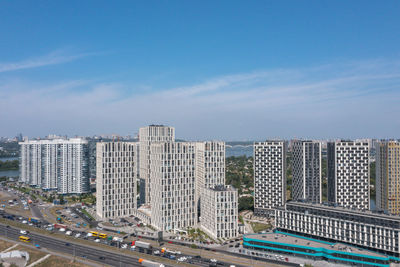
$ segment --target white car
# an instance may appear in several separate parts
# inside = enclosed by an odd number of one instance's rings
[[[185,257],[182,257],[178,258],[178,260],[179,262],[183,262],[187,260],[187,258]]]
[[[22,234],[27,235],[28,233],[28,231],[24,230],[20,230],[20,234]]]
[[[77,238],[79,238],[81,235],[81,233],[78,233],[74,236]]]
[[[25,220],[22,221],[23,224],[27,224],[28,222]]]
[[[99,237],[98,239],[97,237],[94,241],[94,242],[99,243],[100,241]]]
[[[211,262],[216,263],[218,261],[215,259],[210,259]]]
[[[154,250],[154,255],[159,255],[160,253],[159,249],[158,251],[157,249],[155,252]]]
[[[127,249],[128,245],[126,244],[122,244],[121,247],[123,249]]]
[[[65,234],[69,236],[73,235],[72,234],[72,231],[66,231],[66,233]]]
[[[59,231],[61,232],[65,232],[67,230],[64,228],[60,228]]]
[[[91,233],[87,233],[87,237],[92,237],[94,235]]]

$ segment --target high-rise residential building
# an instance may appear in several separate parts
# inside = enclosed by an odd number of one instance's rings
[[[254,214],[260,216],[274,216],[274,208],[284,205],[286,201],[286,155],[287,145],[285,141],[267,141],[263,142],[254,142],[254,189]]]
[[[88,149],[86,140],[79,138],[72,138],[70,139],[38,140],[28,140],[19,143],[21,148],[21,170],[20,181],[27,183],[32,186],[36,186],[48,190],[57,189],[58,194],[79,194],[89,192],[88,161]]]
[[[88,143],[86,140],[79,138],[72,138],[68,140],[60,140],[58,146],[58,151],[59,155],[58,160],[58,165],[57,186],[59,194],[80,194],[90,192],[89,181],[89,166]]]
[[[96,211],[98,216],[102,219],[125,217],[132,215],[137,207],[137,174],[138,156],[137,151],[138,143],[132,142],[98,142],[96,149],[96,169]]]
[[[42,140],[42,161],[43,165],[42,170],[42,178],[43,176],[42,185],[42,189],[47,190],[57,190],[57,176],[58,172],[57,168],[58,164],[58,144],[52,141]]]
[[[395,215],[400,215],[400,141],[384,141],[378,143],[376,149],[376,205],[378,209],[383,210]]]
[[[204,231],[215,239],[220,238],[232,238],[238,236],[238,193],[236,189],[231,186],[218,185],[213,187],[203,189],[201,197],[201,226]]]
[[[20,146],[20,181],[29,185],[34,186],[40,187],[42,183],[42,153],[41,151],[42,147],[39,141],[28,141],[18,143]]]
[[[175,129],[172,127],[161,125],[150,125],[150,126],[139,128],[139,162],[140,166],[139,170],[139,174],[141,181],[140,185],[144,184],[144,189],[142,185],[140,188],[141,192],[140,196],[144,196],[145,200],[141,199],[141,203],[145,203],[150,204],[151,200],[151,188],[150,186],[151,182],[150,170],[151,172],[150,164],[150,147],[152,143],[163,142],[171,142],[175,141]]]
[[[198,206],[200,207],[199,201],[203,190],[205,188],[215,187],[217,185],[225,185],[225,142],[221,141],[207,141],[203,142],[197,142],[197,147],[200,154],[199,157],[202,157],[201,161],[204,163],[204,175],[200,177],[197,181],[196,187],[198,192],[197,197]]]
[[[292,182],[293,186],[292,195],[292,199],[297,200],[303,199],[304,200],[316,203],[320,203],[322,199],[322,193],[321,156],[321,146],[320,142],[314,141],[305,141],[297,140],[293,142],[293,155],[292,159],[293,173],[293,178]]]
[[[202,151],[199,151],[199,147],[197,143],[185,142],[164,142],[160,143],[152,143],[150,156],[151,208],[151,224],[160,230],[166,230],[183,229],[189,227],[193,227],[197,222],[197,200],[196,180],[204,174],[204,162],[202,162]]]
[[[346,208],[353,208],[363,210],[368,210],[370,206],[370,198],[369,185],[370,181],[369,164],[369,146],[368,142],[362,141],[338,141],[336,142],[329,142],[327,147],[328,161],[327,172],[328,170],[328,201]]]

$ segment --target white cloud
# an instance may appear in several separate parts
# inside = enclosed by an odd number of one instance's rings
[[[357,64],[332,64],[314,68],[262,71],[214,78],[196,85],[167,89],[150,90],[150,93],[139,94],[131,89],[132,94],[127,94],[128,89],[136,86],[117,83],[99,84],[87,81],[73,81],[44,86],[21,83],[0,85],[0,115],[0,124],[10,126],[1,130],[0,135],[10,135],[21,131],[33,135],[45,135],[49,133],[68,134],[134,133],[140,126],[152,123],[161,123],[174,125],[177,129],[177,135],[186,138],[202,138],[255,139],[280,136],[286,138],[295,136],[312,138],[321,137],[338,137],[393,136],[396,131],[400,133],[400,127],[398,118],[400,97],[400,69],[393,67],[398,63],[389,62],[376,64],[360,62]],[[16,88],[13,92],[5,91],[5,88]]]
[[[52,65],[60,64],[73,61],[86,56],[91,55],[87,53],[73,54],[69,54],[64,50],[57,50],[45,55],[40,57],[28,59],[17,62],[0,63],[0,73],[13,71],[40,67]]]

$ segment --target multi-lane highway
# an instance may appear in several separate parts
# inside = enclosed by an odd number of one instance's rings
[[[112,266],[141,266],[138,262],[138,258],[124,254],[120,254],[108,251],[104,249],[98,248],[93,248],[93,247],[75,243],[31,232],[29,235],[32,239],[32,243],[38,244],[42,247],[59,252],[70,254],[74,256],[83,258],[95,261],[104,264]],[[18,240],[20,234],[20,230],[13,227],[2,224],[0,224],[0,235],[6,236],[7,238],[12,239]]]

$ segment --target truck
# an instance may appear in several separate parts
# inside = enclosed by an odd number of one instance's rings
[[[67,225],[59,224],[54,224],[54,228],[57,229],[63,228],[66,229],[67,227]]]
[[[29,217],[28,221],[32,223],[36,223],[34,224],[40,223],[40,220],[38,218],[34,217]]]
[[[147,249],[151,249],[152,247],[150,243],[139,241],[132,241],[131,246],[135,246],[139,248]]]
[[[140,258],[139,258],[138,262],[143,266],[150,267],[165,267],[165,265],[161,263],[151,261]]]

